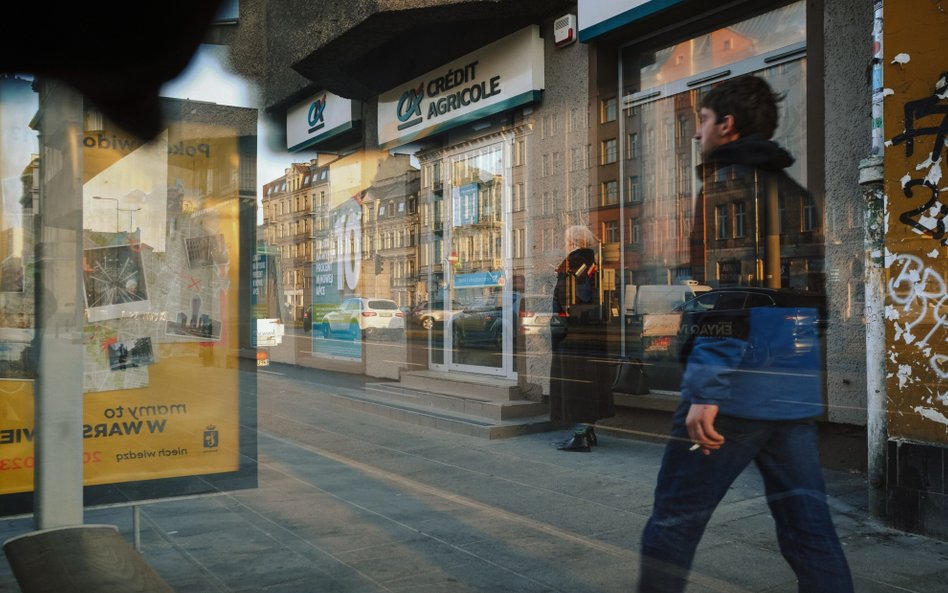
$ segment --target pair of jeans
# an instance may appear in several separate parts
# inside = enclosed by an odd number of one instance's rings
[[[671,440],[666,448],[655,492],[653,511],[642,536],[641,560],[638,593],[675,593],[684,591],[698,543],[713,512],[735,479],[753,461],[763,477],[768,505],[774,518],[780,551],[797,576],[800,593],[853,593],[852,578],[829,512],[819,459],[817,429],[814,422],[806,420],[751,420],[718,414],[715,429],[725,437],[724,446],[708,455],[690,449],[691,444],[684,422],[691,403],[683,402],[675,413]]]

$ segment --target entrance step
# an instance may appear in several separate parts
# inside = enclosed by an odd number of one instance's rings
[[[400,383],[366,383],[364,391],[337,389],[331,394],[336,402],[358,410],[421,426],[488,439],[506,438],[551,430],[548,405],[526,400],[502,402],[444,394],[425,392],[407,388]]]
[[[549,406],[535,401],[523,400],[501,402],[481,398],[430,392],[407,388],[401,384],[389,383],[366,384],[366,392],[376,397],[422,409],[428,409],[497,421],[527,418],[549,414]]]
[[[488,376],[454,372],[455,373],[429,370],[401,372],[400,383],[403,387],[421,392],[490,401],[503,402],[521,401],[521,393],[516,381]]]

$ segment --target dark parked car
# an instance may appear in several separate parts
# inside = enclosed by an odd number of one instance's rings
[[[446,313],[444,301],[423,301],[414,307],[410,312],[408,317],[412,323],[419,325],[425,329],[429,330],[444,323],[446,315],[449,317],[462,310],[463,306],[459,303],[453,301]]]
[[[753,366],[792,365],[803,358],[819,353],[820,342],[827,323],[825,299],[822,295],[779,289],[741,287],[716,289],[688,301],[676,309],[682,314],[675,349],[682,364],[686,364],[695,336],[715,338],[736,338],[748,341],[747,359]]]
[[[481,301],[476,302],[466,307],[451,318],[450,322],[454,345],[456,347],[479,344],[501,348],[503,332],[503,314],[502,303],[499,293]]]

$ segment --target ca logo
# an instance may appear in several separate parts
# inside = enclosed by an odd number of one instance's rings
[[[323,114],[327,103],[325,95],[321,98],[314,100],[309,109],[308,116],[309,132],[312,132],[322,127],[324,124]]]
[[[409,89],[402,94],[398,102],[396,110],[396,114],[399,121],[404,122],[398,128],[403,129],[414,125],[422,121],[421,114],[422,116],[421,102],[424,97],[424,82],[421,82],[416,89]]]

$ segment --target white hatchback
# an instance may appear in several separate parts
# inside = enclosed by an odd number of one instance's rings
[[[347,333],[353,337],[384,334],[396,337],[403,334],[405,327],[404,314],[399,308],[395,301],[388,299],[353,297],[343,301],[339,309],[326,314],[324,318],[323,329],[323,336],[327,337],[332,333]]]

